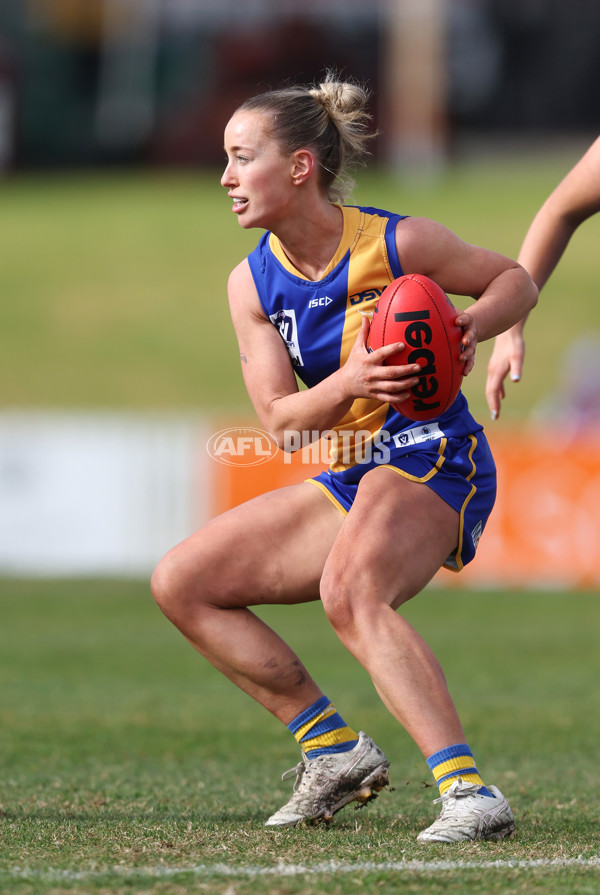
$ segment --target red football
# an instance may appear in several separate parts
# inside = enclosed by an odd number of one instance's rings
[[[376,349],[395,342],[403,342],[406,348],[388,358],[387,364],[394,365],[419,364],[422,368],[417,385],[412,388],[410,396],[405,402],[391,404],[400,413],[412,420],[425,421],[438,417],[455,401],[461,386],[464,363],[460,361],[462,329],[454,324],[459,313],[441,288],[430,278],[417,274],[408,274],[395,279],[383,292],[376,305],[369,333],[369,348]]]

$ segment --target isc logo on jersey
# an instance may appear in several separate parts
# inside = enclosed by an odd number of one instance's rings
[[[322,296],[324,297],[314,298],[309,300],[308,307],[310,308],[321,307],[325,307],[332,303],[333,299],[328,296]]]

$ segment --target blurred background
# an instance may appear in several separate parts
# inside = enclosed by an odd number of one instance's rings
[[[597,130],[598,102],[594,87],[600,77],[600,57],[597,51],[600,10],[594,0],[418,0],[307,0],[302,5],[286,0],[3,0],[0,13],[0,165],[6,170],[57,169],[116,166],[194,166],[222,162],[222,129],[233,109],[246,95],[289,79],[304,81],[320,77],[326,65],[368,82],[374,91],[373,111],[384,131],[376,157],[388,163],[397,161],[401,150],[415,149],[413,161],[427,152],[441,160],[452,157],[467,137],[503,139],[551,138]]]
[[[287,81],[317,81],[328,67],[369,84],[374,122],[380,131],[370,168],[358,174],[355,201],[437,218],[463,237],[515,257],[534,212],[600,131],[600,6],[593,0],[420,0],[251,0],[2,0],[0,7],[0,576],[147,575],[162,553],[213,514],[258,491],[306,474],[306,464],[289,466],[278,456],[259,467],[218,463],[205,449],[215,432],[258,425],[243,388],[225,294],[228,271],[255,246],[259,234],[239,231],[219,181],[223,161],[222,132],[228,117],[243,98]],[[500,467],[499,503],[471,576],[480,584],[592,587],[599,586],[600,400],[599,222],[592,220],[581,227],[528,325],[528,352],[523,383],[510,387],[501,420],[487,427]],[[464,387],[473,410],[485,423],[489,417],[483,394],[488,344]]]

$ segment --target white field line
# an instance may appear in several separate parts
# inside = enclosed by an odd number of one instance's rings
[[[571,858],[503,859],[484,861],[450,860],[429,861],[413,860],[389,862],[366,862],[348,863],[329,861],[312,864],[294,864],[282,862],[270,867],[264,867],[248,865],[202,864],[183,866],[154,866],[126,867],[118,865],[103,869],[71,870],[20,868],[0,872],[0,879],[58,882],[63,881],[85,881],[102,878],[113,875],[123,879],[162,879],[182,875],[190,875],[197,878],[231,878],[290,877],[326,874],[349,874],[379,872],[423,874],[447,871],[492,870],[522,870],[580,868],[585,869],[600,868],[600,856],[585,858],[580,856]]]

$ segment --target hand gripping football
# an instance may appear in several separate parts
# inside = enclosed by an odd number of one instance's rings
[[[459,314],[442,289],[430,278],[417,274],[409,274],[397,278],[384,290],[375,308],[369,334],[369,347],[373,350],[395,342],[403,342],[406,348],[386,359],[388,365],[419,364],[422,368],[418,376],[418,383],[411,389],[409,398],[401,403],[392,403],[394,408],[409,419],[423,421],[434,419],[450,407],[456,398],[461,387],[464,362],[460,361],[462,329],[454,323]]]

